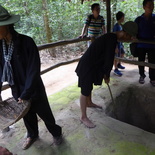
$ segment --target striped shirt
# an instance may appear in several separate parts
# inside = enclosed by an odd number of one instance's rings
[[[88,15],[87,20],[86,18],[85,24],[88,25],[88,36],[91,37],[96,37],[102,34],[103,33],[102,30],[102,26],[106,25],[105,24],[105,21],[102,15],[101,17],[100,14],[96,20],[93,15]]]

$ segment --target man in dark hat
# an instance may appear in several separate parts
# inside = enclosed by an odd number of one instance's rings
[[[78,85],[81,89],[80,103],[82,116],[81,117],[81,122],[89,128],[91,128],[95,127],[94,123],[87,117],[86,110],[87,107],[94,107],[98,108],[99,106],[93,103],[91,97],[91,93],[93,88],[93,84],[96,85],[101,85],[103,78],[107,85],[110,81],[110,74],[113,64],[115,52],[116,45],[118,40],[129,41],[135,37],[133,36],[136,36],[138,28],[136,23],[131,21],[127,22],[123,25],[123,30],[112,33],[108,33],[96,39],[90,46],[84,54],[80,60],[76,69],[76,72],[79,78]]]
[[[39,135],[37,113],[44,122],[48,130],[52,135],[54,139],[54,143],[57,145],[62,142],[62,128],[55,123],[55,119],[50,108],[49,104],[45,90],[42,80],[40,76],[40,62],[39,53],[37,47],[32,38],[18,33],[14,29],[14,23],[20,20],[20,15],[10,15],[7,10],[0,5],[0,72],[1,88],[4,81],[8,82],[11,88],[13,97],[17,100],[19,104],[23,104],[24,100],[31,100],[31,105],[30,109],[23,119],[27,130],[27,137],[24,143],[22,148],[25,149],[29,148],[33,142],[37,139]]]

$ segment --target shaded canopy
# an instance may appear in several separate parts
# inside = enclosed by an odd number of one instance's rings
[[[84,1],[91,1],[91,0],[81,0],[82,5]],[[103,0],[103,2],[108,1],[110,0]],[[92,1],[96,1],[97,0],[93,0]],[[68,0],[70,1],[72,0]]]
[[[82,5],[84,1],[97,1],[95,0],[81,0],[81,3]],[[109,0],[103,0],[103,2],[107,1]],[[70,2],[71,2],[71,0],[67,0]]]

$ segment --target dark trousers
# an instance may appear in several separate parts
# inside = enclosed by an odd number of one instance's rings
[[[138,61],[144,62],[146,58],[146,54],[148,57],[148,62],[154,64],[155,64],[155,49],[151,48],[153,49],[147,48],[138,48]],[[149,68],[149,76],[150,80],[153,80],[151,81],[155,80],[155,69]],[[145,76],[145,71],[144,66],[138,66],[139,70],[139,72],[140,76],[145,77],[146,75]]]
[[[35,138],[39,136],[38,126],[38,122],[37,115],[43,120],[48,130],[53,136],[54,137],[60,136],[62,134],[62,130],[61,127],[55,124],[55,119],[50,108],[49,103],[45,92],[44,94],[42,94],[36,99],[32,99],[31,103],[31,107],[29,111],[24,117],[24,122],[27,129],[27,137]]]

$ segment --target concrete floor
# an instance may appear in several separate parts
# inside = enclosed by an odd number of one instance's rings
[[[52,145],[52,137],[44,126],[43,122],[39,118],[39,124],[40,138],[27,150],[23,151],[21,148],[24,138],[26,131],[23,124],[23,121],[21,120],[12,126],[11,130],[7,133],[0,135],[0,145],[7,147],[11,151],[19,155],[83,155],[87,154],[92,155],[155,155],[155,134],[150,133],[143,130],[134,126],[122,122],[112,118],[106,115],[105,112],[106,107],[111,103],[111,98],[108,89],[106,85],[99,87],[95,87],[93,94],[93,100],[98,104],[102,105],[103,110],[90,108],[87,110],[89,118],[96,124],[96,128],[92,129],[86,128],[79,120],[80,115],[79,102],[79,98],[78,100],[80,90],[78,89],[76,84],[68,87],[57,93],[50,96],[49,97],[50,104],[57,122],[63,128],[64,140],[63,144],[57,147]],[[138,74],[136,69],[132,70],[124,71],[124,77],[115,77],[113,74],[111,77],[111,81],[110,85],[114,98],[115,98],[124,90],[129,86],[138,84],[137,85],[142,88],[149,87],[154,90],[155,88],[152,88],[148,82],[142,86],[137,83]]]

